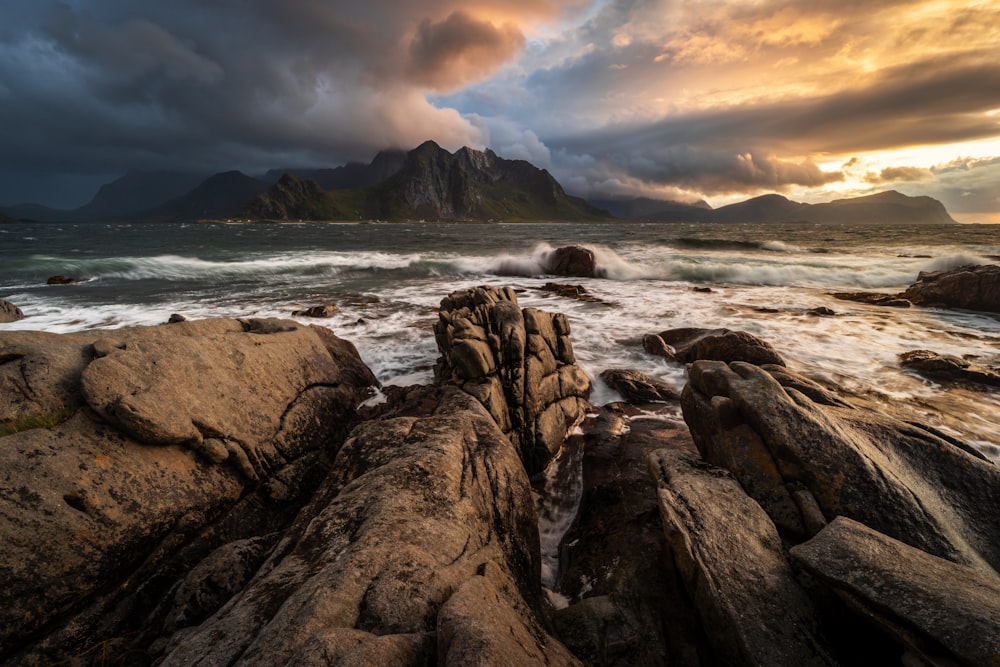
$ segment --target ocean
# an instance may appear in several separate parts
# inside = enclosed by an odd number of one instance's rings
[[[834,299],[831,292],[864,290],[897,293],[916,280],[918,273],[973,263],[996,263],[1000,254],[1000,225],[917,226],[666,224],[659,223],[565,224],[19,224],[0,226],[0,297],[20,307],[28,317],[0,328],[62,332],[165,322],[173,312],[189,317],[292,317],[292,311],[320,304],[335,303],[340,310],[330,319],[292,318],[327,327],[352,342],[383,384],[430,382],[437,353],[431,328],[441,299],[452,291],[478,285],[515,286],[521,304],[568,315],[579,365],[595,378],[605,368],[635,368],[681,389],[685,381],[685,368],[645,353],[641,336],[677,327],[724,327],[748,331],[770,342],[795,371],[892,405],[907,405],[925,422],[975,446],[1000,463],[1000,393],[937,384],[901,368],[896,355],[916,348],[963,356],[985,365],[1000,365],[1000,317],[979,313],[919,308],[885,308]],[[592,279],[545,277],[539,263],[544,253],[568,243],[592,247],[607,278]],[[598,302],[575,301],[539,289],[548,281],[582,285]],[[598,381],[591,401],[600,404],[619,397]],[[60,273],[83,281],[67,286],[46,286],[47,278]],[[679,409],[666,409],[659,418],[680,419]],[[810,314],[817,307],[831,308],[833,317]]]

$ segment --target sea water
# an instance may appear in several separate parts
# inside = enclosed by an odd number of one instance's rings
[[[0,226],[0,297],[20,307],[28,317],[0,328],[62,332],[165,322],[173,312],[189,317],[292,317],[292,311],[319,304],[335,303],[340,309],[332,319],[299,321],[326,326],[353,343],[383,384],[410,384],[430,381],[437,352],[431,328],[441,299],[452,291],[479,285],[515,286],[521,304],[568,315],[578,364],[594,378],[605,368],[634,368],[682,389],[686,369],[644,352],[642,335],[679,327],[724,327],[748,331],[769,341],[794,369],[818,380],[914,407],[930,425],[969,442],[1000,462],[1000,399],[995,391],[974,392],[936,383],[900,368],[896,355],[916,348],[963,356],[983,365],[1000,364],[1000,318],[990,314],[922,308],[890,309],[834,299],[833,292],[868,290],[895,294],[917,279],[918,272],[996,261],[1000,253],[1000,227],[981,225],[922,226],[666,224],[642,223],[576,224],[19,224]],[[594,249],[603,278],[559,278],[543,275],[544,254],[569,243]],[[600,302],[561,298],[539,288],[551,280],[581,285]],[[79,284],[48,287],[45,280],[56,273],[78,278]],[[599,404],[619,397],[597,381],[592,401]],[[809,313],[820,306],[834,310],[832,318]]]

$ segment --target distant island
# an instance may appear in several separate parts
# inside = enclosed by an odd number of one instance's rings
[[[48,222],[127,221],[162,222],[209,220],[272,221],[507,221],[599,221],[630,220],[651,222],[929,224],[955,223],[941,202],[930,197],[910,197],[894,191],[818,204],[797,203],[775,193],[714,209],[705,202],[688,203],[642,198],[587,200],[567,194],[552,175],[526,161],[503,159],[490,150],[481,151],[464,147],[452,153],[429,140],[411,151],[391,150],[381,151],[369,164],[352,163],[334,168],[291,168],[270,170],[258,179],[235,170],[212,175],[133,171],[101,188],[90,203],[73,210],[58,210],[31,203],[0,208],[0,223],[14,220]]]

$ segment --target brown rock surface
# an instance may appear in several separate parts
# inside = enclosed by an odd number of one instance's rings
[[[631,402],[672,401],[679,398],[678,394],[667,384],[638,371],[631,369],[606,369],[598,375],[605,383],[617,391],[627,400]]]
[[[437,648],[439,664],[478,664],[475,648],[497,657],[522,655],[550,664],[574,664],[563,647],[542,633],[537,622],[539,561],[538,536],[528,480],[516,451],[479,403],[455,387],[411,391],[401,407],[382,418],[361,424],[340,450],[329,477],[244,592],[198,628],[176,635],[161,665],[231,664],[238,659],[241,665],[298,664],[307,657],[340,651],[346,637],[361,647],[376,642],[412,648],[412,638],[433,633],[442,641]]]
[[[912,284],[900,296],[918,305],[968,309],[995,313],[1000,312],[1000,265],[968,265],[953,269],[933,272],[921,272],[916,282]]]
[[[977,365],[959,357],[939,354],[928,350],[916,350],[904,353],[898,356],[901,365],[911,369],[924,376],[934,380],[961,383],[974,383],[992,386],[1000,386],[1000,374],[993,369]]]
[[[844,517],[838,517],[811,540],[789,550],[792,558],[837,592],[851,608],[880,627],[923,658],[927,665],[993,665],[1000,659],[1000,577],[933,556]]]
[[[327,331],[279,321],[206,320],[159,326],[61,335],[36,332],[0,332],[0,421],[8,432],[0,449],[0,540],[5,546],[0,557],[0,660],[12,664],[49,664],[136,628],[171,584],[217,546],[271,532],[300,499],[325,447],[335,447],[356,419],[354,409],[376,382],[351,345]]]
[[[542,267],[546,273],[563,276],[578,277],[603,277],[603,273],[597,265],[594,252],[588,248],[574,245],[558,248],[545,254],[542,260]]]
[[[659,484],[659,505],[665,533],[686,586],[718,653],[726,664],[765,665],[836,665],[819,635],[814,605],[799,585],[785,556],[776,528],[765,513],[727,472],[670,450],[658,450],[649,456],[650,470]]]
[[[1000,513],[983,511],[1000,495],[1000,468],[922,428],[875,411],[831,403],[818,394],[811,398],[793,386],[785,387],[765,370],[746,363],[703,362],[692,363],[689,382],[682,395],[683,415],[705,460],[727,467],[779,525],[794,534],[807,535],[838,515],[846,516],[929,553],[992,572],[1000,566]]]
[[[561,314],[553,315],[533,308],[519,309],[514,291],[510,288],[479,287],[454,293],[442,300],[438,323],[434,326],[438,348],[442,355],[435,370],[437,381],[454,383],[479,400],[517,447],[530,473],[539,471],[558,449],[568,433],[586,414],[591,381],[575,363],[568,320]]]

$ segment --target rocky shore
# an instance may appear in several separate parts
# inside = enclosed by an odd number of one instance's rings
[[[741,331],[678,329],[643,334],[646,351],[687,366],[689,382],[679,397],[661,382],[628,369],[606,369],[601,378],[629,402],[590,405],[591,379],[576,365],[570,324],[564,315],[519,306],[515,290],[479,287],[444,297],[433,332],[440,353],[432,386],[381,387],[352,344],[323,327],[282,320],[206,320],[71,334],[0,331],[0,612],[0,665],[995,665],[1000,658],[1000,469],[969,445],[922,425],[914,412],[891,410],[790,367],[767,342]],[[927,352],[908,361],[991,389],[996,372]],[[552,494],[564,493],[569,518],[553,557],[539,531],[549,520]],[[976,281],[977,298],[954,307],[988,306],[997,286],[982,268],[960,270]],[[942,306],[941,285],[960,284],[953,276],[920,277],[936,290],[927,302]]]

